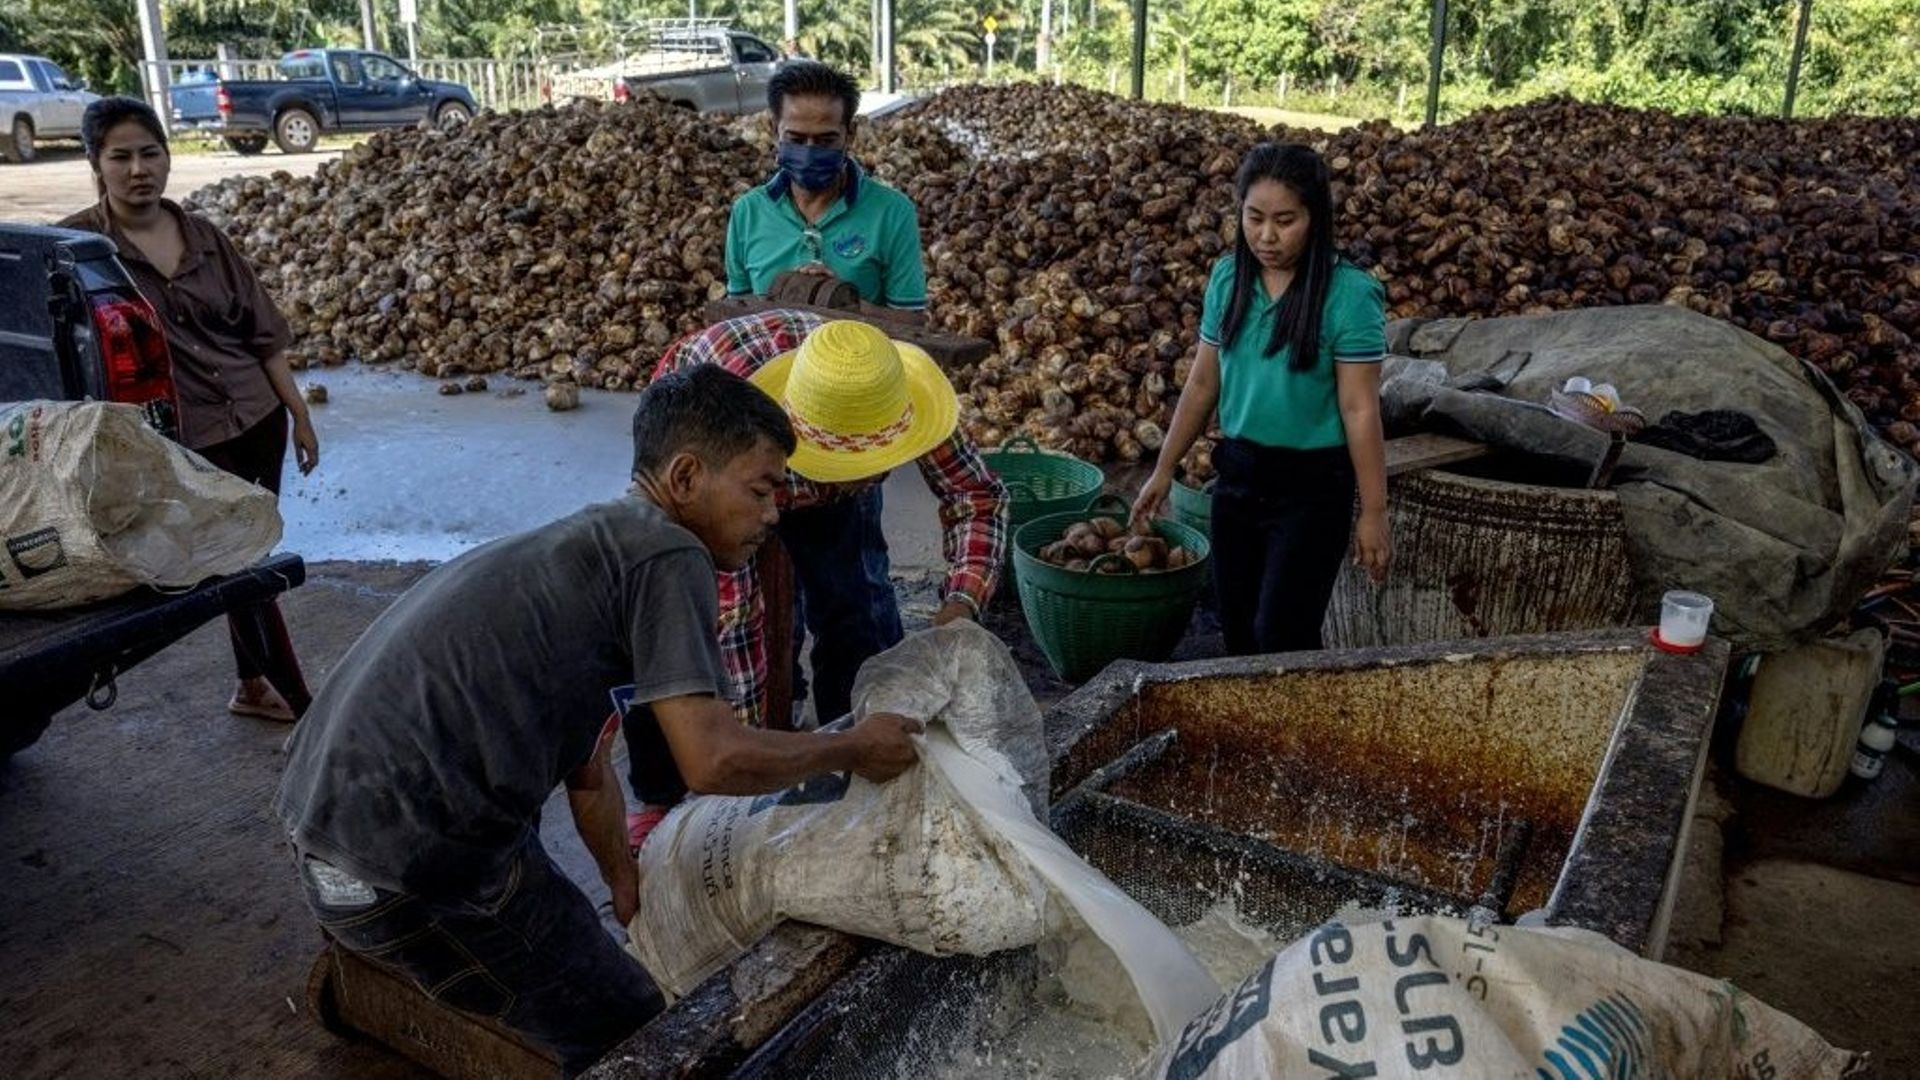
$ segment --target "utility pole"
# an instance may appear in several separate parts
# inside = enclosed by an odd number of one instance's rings
[[[1036,65],[1038,72],[1043,74],[1050,67],[1053,6],[1053,0],[1042,0],[1041,17],[1041,27],[1036,50]]]
[[[409,66],[417,74],[418,61],[417,55],[416,25],[418,16],[417,7],[417,0],[400,0],[400,17],[406,32]]]
[[[1811,0],[1800,0],[1798,17],[1782,111],[1783,118],[1792,118],[1797,91],[1797,85],[1801,71],[1810,19]]]
[[[1147,30],[1147,0],[1133,0],[1132,7],[1133,24],[1131,98],[1138,100],[1144,98],[1144,72]],[[1090,26],[1094,8],[1089,3]]]
[[[363,48],[370,50],[378,50],[375,23],[374,0],[360,0],[360,7],[363,35]]]
[[[1428,88],[1425,113],[1425,126],[1430,128],[1436,125],[1446,32],[1447,0],[1433,0],[1430,33],[1431,38]]]
[[[895,53],[895,13],[894,0],[879,0],[880,9],[881,37],[883,48],[880,72],[880,91],[885,94],[894,94],[897,89],[897,71]]]
[[[144,55],[143,80],[149,103],[155,110],[163,127],[170,129],[170,82],[169,59],[164,28],[159,9],[160,0],[139,0],[139,16]]]
[[[785,0],[783,28],[784,34],[784,43],[789,47],[793,47],[797,43],[798,29],[798,0]]]

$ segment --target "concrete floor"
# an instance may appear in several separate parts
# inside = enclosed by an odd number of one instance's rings
[[[36,161],[25,165],[0,164],[0,220],[47,225],[89,205],[96,198],[91,169],[77,142],[44,144]],[[300,177],[316,171],[321,163],[339,157],[339,149],[325,149],[303,155],[286,155],[271,149],[258,156],[241,156],[225,149],[200,151],[185,149],[175,154],[166,194],[177,201],[203,187],[230,176],[270,175],[281,170]]]

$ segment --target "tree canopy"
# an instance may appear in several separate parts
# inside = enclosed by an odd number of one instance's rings
[[[1784,88],[1799,0],[1449,0],[1445,96],[1451,112],[1550,93],[1673,110],[1764,113],[1777,111]],[[1203,101],[1277,99],[1282,82],[1329,111],[1370,114],[1409,109],[1397,92],[1424,84],[1431,0],[1150,0],[1150,88]],[[1797,112],[1912,112],[1920,100],[1920,0],[1815,0]],[[1034,71],[1043,0],[896,0],[897,64],[909,86],[978,77],[985,52],[982,17],[997,18],[996,77],[1053,76]],[[538,53],[537,26],[580,25],[689,14],[685,0],[419,0],[418,48],[421,56],[524,58]],[[358,0],[162,0],[173,56],[209,58],[219,42],[231,43],[241,56],[268,56],[302,45],[359,43]],[[0,46],[46,53],[101,87],[132,90],[141,47],[134,0],[0,0]],[[1053,57],[1059,76],[1095,85],[1124,85],[1132,20],[1128,0],[1053,0]],[[800,50],[870,77],[874,1],[800,0]],[[783,0],[695,0],[694,8],[776,41],[783,37]],[[376,0],[377,28],[385,48],[404,52],[397,0]]]

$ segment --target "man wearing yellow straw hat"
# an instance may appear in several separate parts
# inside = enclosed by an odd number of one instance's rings
[[[957,427],[957,399],[949,382],[925,352],[860,322],[826,321],[806,311],[772,310],[729,319],[683,338],[668,349],[653,375],[714,363],[747,378],[782,404],[798,436],[784,490],[775,493],[782,513],[776,530],[793,563],[802,620],[813,636],[811,689],[818,719],[831,722],[848,711],[853,678],[861,664],[903,637],[898,606],[888,575],[888,552],[878,526],[879,486],[891,468],[914,461],[939,503],[947,572],[935,624],[979,615],[997,587],[1006,549],[1009,505],[1005,489],[986,465],[972,439]],[[793,664],[795,656],[768,657],[765,635],[766,603],[755,564],[738,572],[719,574],[721,653],[734,685],[735,715],[755,727],[764,724],[769,664]],[[684,791],[671,775],[648,775],[644,764],[655,756],[634,751],[633,789],[648,808],[628,819],[634,847]],[[654,737],[642,716],[628,715],[629,747],[646,748]]]

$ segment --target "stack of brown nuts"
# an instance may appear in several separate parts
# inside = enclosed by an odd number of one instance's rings
[[[1338,206],[1338,247],[1383,283],[1389,318],[1491,317],[1634,303],[1679,305],[1743,327],[1819,367],[1895,443],[1920,454],[1920,140],[1920,117],[1839,117],[1817,121],[1688,116],[1555,99],[1480,113],[1432,130],[1403,130],[1378,120],[1333,133],[1261,126],[1227,113],[1136,102],[1070,86],[957,87],[870,125],[855,146],[862,163],[912,197],[920,213],[931,313],[939,329],[992,340],[991,356],[951,370],[964,428],[989,447],[1019,433],[1092,462],[1151,460],[1163,442],[1196,345],[1204,286],[1237,227],[1233,177],[1245,150],[1263,138],[1310,143],[1326,158]],[[388,360],[443,380],[492,371],[611,389],[640,388],[672,339],[704,324],[706,302],[725,293],[724,238],[730,203],[772,168],[765,120],[720,121],[648,100],[482,115],[456,132],[405,130],[374,136],[310,178],[236,177],[192,197],[258,265],[297,333],[295,365]],[[1187,462],[1189,483],[1210,475],[1204,447]]]
[[[1061,538],[1040,548],[1036,554],[1043,561],[1070,571],[1116,574],[1171,571],[1183,568],[1196,561],[1192,552],[1184,546],[1171,545],[1154,531],[1146,518],[1136,518],[1130,527],[1113,517],[1099,516],[1070,526]]]

